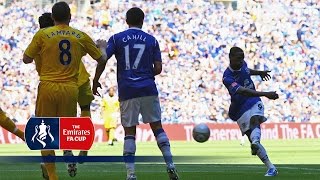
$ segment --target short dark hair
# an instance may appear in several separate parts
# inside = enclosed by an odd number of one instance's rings
[[[237,56],[243,59],[244,59],[244,52],[241,48],[237,47],[232,47],[230,50],[229,54],[229,58],[232,56]]]
[[[130,9],[126,12],[126,20],[127,24],[132,25],[142,25],[144,20],[144,16],[145,16],[143,11],[139,8],[138,7],[134,7]]]
[[[44,28],[54,26],[54,22],[51,16],[51,13],[43,13],[38,19],[38,20],[40,27],[40,28]]]
[[[52,17],[55,21],[62,22],[69,20],[71,16],[70,11],[69,5],[65,2],[61,1],[63,2],[58,2],[53,5],[52,10]]]

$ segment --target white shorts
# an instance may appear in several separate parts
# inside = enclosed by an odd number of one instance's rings
[[[242,133],[243,136],[247,130],[248,131],[250,128],[250,120],[252,116],[258,115],[264,117],[264,106],[262,102],[260,101],[258,101],[252,108],[246,111],[237,121],[237,123]],[[263,118],[261,122],[261,123],[266,121],[268,119],[264,118]]]
[[[134,126],[139,125],[139,114],[141,114],[143,123],[149,123],[156,122],[161,120],[161,111],[160,104],[158,96],[148,96],[144,97],[140,97],[123,101],[120,102],[121,123],[123,127],[130,127]]]

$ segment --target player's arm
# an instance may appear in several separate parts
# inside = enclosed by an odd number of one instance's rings
[[[93,81],[93,88],[92,86],[93,94],[96,95],[101,96],[98,91],[98,87],[102,88],[101,87],[101,84],[99,82],[100,77],[105,69],[106,63],[108,61],[104,60],[101,60],[99,63],[99,60],[96,68],[95,75]],[[106,55],[103,55],[104,58],[106,58]]]
[[[230,94],[234,95],[237,94],[244,96],[251,97],[259,97],[263,96],[268,98],[271,99],[277,99],[279,98],[278,94],[274,91],[269,92],[265,92],[257,91],[252,89],[246,88],[237,83],[233,77],[232,77],[226,76],[228,77],[224,77],[223,80],[224,85],[226,86]]]
[[[103,63],[98,63],[97,67],[96,68],[95,75],[93,81],[93,92],[96,96],[97,95],[101,96],[98,91],[98,87],[102,88],[101,87],[101,83],[100,85],[99,80],[102,74],[105,69],[106,63],[109,58],[114,54],[115,50],[115,43],[114,36],[113,36],[109,39],[108,43],[104,40],[98,40],[97,42],[97,46],[100,50],[102,52],[102,56],[106,59]]]
[[[240,86],[236,92],[236,93],[244,96],[253,97],[261,97],[263,96],[269,98],[267,99],[272,99],[274,100],[279,98],[278,94],[275,91],[267,92],[258,91]]]
[[[160,61],[155,61],[154,64],[153,73],[154,71],[154,76],[159,75],[162,71],[162,62]]]
[[[29,56],[24,53],[23,56],[23,62],[26,64],[32,63],[34,58],[29,57]]]
[[[161,53],[158,41],[155,38],[154,54],[154,61],[153,66],[154,64],[153,68],[154,76],[159,75],[162,71],[162,62]]]
[[[92,58],[98,62],[98,64],[104,64],[106,62],[107,58],[106,59],[106,54],[101,51],[90,37],[85,33],[82,34],[84,34],[84,38],[82,39],[82,43],[84,46],[85,53],[88,53]]]
[[[38,31],[34,36],[31,42],[25,51],[23,55],[23,62],[26,64],[32,63],[35,56],[40,52],[41,48],[40,44],[41,38],[41,31]]]
[[[102,55],[105,59],[106,60],[99,63],[98,61],[98,64],[96,68],[95,75],[93,81],[94,83],[97,82],[97,84],[102,74],[105,69],[106,64],[108,57],[107,53],[106,52],[107,44],[105,40],[98,40],[96,45],[100,50],[102,53]]]
[[[262,79],[264,81],[270,80],[271,79],[271,75],[268,73],[272,72],[267,70],[268,71],[261,71],[257,70],[249,69],[250,71],[250,75],[259,75]]]

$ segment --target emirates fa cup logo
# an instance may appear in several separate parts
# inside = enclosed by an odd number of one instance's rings
[[[35,128],[35,134],[33,136],[31,141],[34,143],[35,139],[41,144],[42,144],[43,148],[47,145],[45,142],[45,141],[48,135],[50,138],[52,143],[54,141],[54,137],[52,135],[50,131],[50,125],[45,125],[44,121],[42,119],[42,123],[40,125],[36,125]]]

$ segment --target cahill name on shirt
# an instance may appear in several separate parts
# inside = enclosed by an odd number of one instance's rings
[[[141,40],[145,42],[146,41],[146,37],[141,34],[136,34],[138,35],[132,34],[130,35],[128,35],[122,38],[122,41],[126,43],[127,42],[130,40]]]

